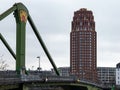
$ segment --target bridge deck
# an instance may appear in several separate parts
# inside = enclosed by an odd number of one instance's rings
[[[58,86],[71,87],[69,86],[75,87],[73,86],[78,87],[84,87],[89,86],[93,87],[104,88],[104,87],[95,83],[90,82],[83,80],[78,80],[77,78],[73,77],[68,77],[48,75],[21,75],[21,76],[16,74],[16,72],[13,73],[15,74],[8,73],[10,74],[6,74],[5,72],[1,74],[0,75],[0,88],[6,87],[7,89],[7,85],[9,89],[11,87],[15,88],[18,87],[18,89],[20,85],[23,84],[27,86],[31,86],[32,83],[32,86],[34,82],[34,85],[40,87],[38,86],[43,86],[43,87],[48,85],[49,86]]]

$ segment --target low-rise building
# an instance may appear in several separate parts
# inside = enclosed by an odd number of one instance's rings
[[[116,68],[114,67],[97,67],[97,70],[99,83],[107,87],[112,87],[114,85],[115,87],[115,83],[116,79],[115,81],[116,73]],[[61,76],[70,76],[71,75],[70,72],[70,67],[59,67],[58,69],[60,73]],[[119,78],[119,81],[120,79],[120,67],[119,70],[119,77],[116,78]],[[54,70],[52,68],[52,72],[55,74]],[[120,85],[120,81],[119,82]]]
[[[115,85],[115,76],[116,78],[115,73],[116,72],[115,67],[98,67],[97,70],[98,74],[98,78],[101,84],[106,85],[104,86],[110,87],[114,85]]]
[[[120,64],[119,62],[116,66],[116,86],[120,88]]]
[[[59,67],[58,70],[60,74],[60,76],[70,76],[70,67]],[[55,73],[54,69],[51,69],[52,73],[55,74]]]
[[[60,73],[61,76],[69,76],[70,74],[70,67],[59,67],[58,69]]]

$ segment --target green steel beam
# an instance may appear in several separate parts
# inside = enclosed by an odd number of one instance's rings
[[[0,15],[0,20],[2,20],[3,19],[17,9],[16,8],[14,5],[13,7],[12,7]]]
[[[40,35],[32,19],[30,15],[28,16],[28,20],[37,38],[42,47],[46,54],[54,69],[57,75],[60,75],[58,70],[57,69],[57,68],[49,52],[47,48]]]
[[[1,85],[0,86],[0,90],[19,90],[19,84],[11,84],[9,85],[3,84]]]
[[[14,52],[5,39],[0,32],[0,39],[1,39],[3,43],[11,54],[16,61],[16,56]]]
[[[14,15],[16,20],[16,70],[18,73],[19,75],[22,71],[22,75],[24,73],[25,75],[25,47],[26,43],[25,45],[26,39],[26,24],[28,15],[28,11],[26,7],[21,3],[18,3],[13,6],[16,6],[17,9],[14,11]]]

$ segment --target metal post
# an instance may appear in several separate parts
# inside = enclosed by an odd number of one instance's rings
[[[37,57],[39,60],[39,67],[38,65],[39,72],[41,68],[40,67],[40,56],[37,56]]]

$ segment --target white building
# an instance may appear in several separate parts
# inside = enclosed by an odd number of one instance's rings
[[[120,84],[120,64],[119,62],[116,66],[116,85],[119,86]]]

